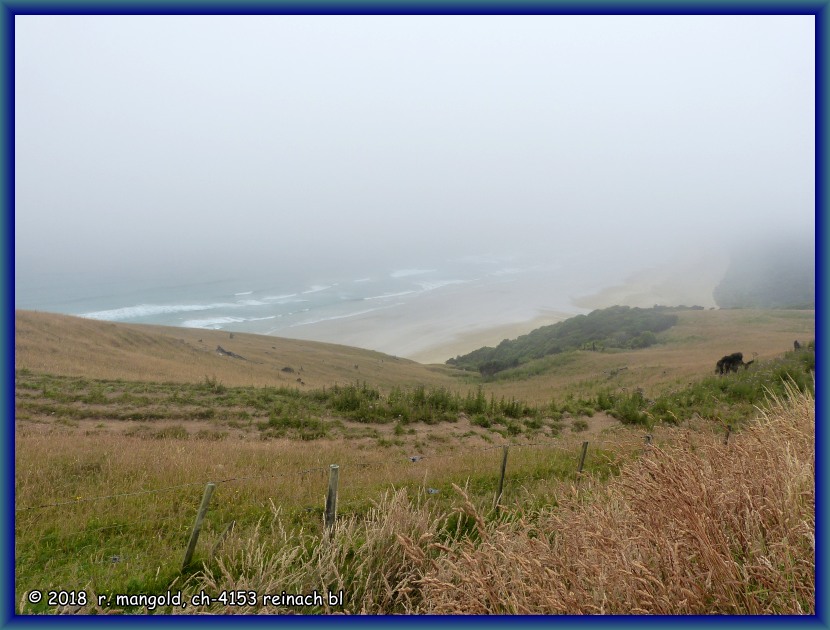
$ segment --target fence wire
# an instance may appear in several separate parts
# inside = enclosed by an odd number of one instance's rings
[[[510,450],[549,450],[572,454],[575,461],[579,460],[582,444],[577,442],[565,445],[558,439],[525,443],[508,443],[456,450],[450,453],[404,456],[385,462],[349,462],[339,465],[341,473],[347,473],[351,470],[385,470],[387,479],[380,483],[371,484],[381,493],[392,491],[413,483],[418,483],[418,493],[429,497],[442,494],[442,490],[433,488],[417,479],[406,481],[394,478],[396,471],[416,472],[427,474],[429,470],[425,465],[461,458],[473,454],[482,454],[493,451],[500,451],[506,447]],[[149,495],[202,486],[212,482],[218,486],[254,481],[302,477],[315,473],[325,474],[331,467],[326,465],[278,473],[230,477],[210,482],[191,482],[158,488],[78,498],[71,500],[17,508],[15,512],[20,514],[47,508],[62,507],[85,503]],[[63,540],[122,528],[164,523],[177,520],[188,526],[195,513],[195,506],[182,514],[145,518],[122,523],[84,528],[60,533],[58,539]],[[616,451],[631,449],[643,449],[646,441],[632,440],[612,441],[602,440],[588,443],[596,449],[612,448]],[[453,477],[475,474],[482,474],[491,470],[493,475],[497,474],[492,468],[494,462],[479,459],[473,463],[453,471]],[[532,474],[505,475],[505,484],[516,489],[524,488],[526,482],[545,482],[546,477]],[[366,509],[367,502],[376,506],[377,499],[360,499],[340,496],[338,500],[338,508],[342,511]],[[285,510],[279,509],[279,513],[289,516],[298,516],[319,511],[322,517],[323,507],[307,507]],[[45,536],[38,539],[38,543],[53,542],[55,537]]]
[[[457,459],[465,454],[487,452],[501,449],[505,446],[511,449],[534,448],[548,448],[568,452],[572,449],[564,445],[551,441],[520,444],[502,444],[483,447],[465,449],[461,452],[457,451],[445,454],[421,455],[413,455],[401,460],[398,464],[401,467],[423,461],[431,462]],[[16,508],[16,513],[55,507],[61,507],[90,502],[154,494],[204,485],[209,482],[199,481],[157,488],[79,498],[68,500]],[[321,466],[306,469],[274,474],[253,475],[221,479],[210,482],[216,485],[256,480],[287,478],[297,476],[302,476],[316,472],[324,473],[329,470],[329,466]],[[341,470],[352,467],[381,469],[395,464],[395,462],[381,463],[352,462],[340,465]],[[612,443],[619,447],[621,443]]]

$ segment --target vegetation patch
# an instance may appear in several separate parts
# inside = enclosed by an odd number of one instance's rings
[[[222,593],[254,592],[257,596],[240,603],[220,600],[184,609],[133,607],[119,612],[199,614],[499,614],[814,615],[816,610],[815,573],[815,410],[813,396],[791,384],[781,397],[771,397],[762,416],[727,443],[712,434],[696,434],[669,445],[653,446],[646,454],[613,467],[613,453],[591,456],[580,479],[572,457],[533,456],[532,448],[507,464],[518,468],[507,478],[500,507],[492,505],[498,480],[492,471],[474,470],[460,483],[446,477],[426,485],[413,478],[371,498],[371,490],[345,498],[333,528],[323,528],[321,507],[253,501],[237,483],[220,484],[216,504],[205,523],[205,549],[191,569],[181,576],[175,563],[153,557],[149,567],[140,561],[154,545],[180,550],[187,542],[187,529],[176,524],[193,519],[190,512],[170,519],[169,502],[145,494],[140,515],[84,514],[88,529],[77,532],[80,512],[70,528],[27,516],[17,535],[18,589],[34,588],[45,578],[40,573],[46,565],[54,583],[84,589],[91,598],[78,612],[97,615],[113,611],[97,606],[97,594],[182,591],[186,601],[202,591],[217,599]],[[325,598],[303,607],[261,598],[266,593],[307,593],[343,593],[343,600]],[[18,597],[21,614],[53,612],[49,607]]]
[[[279,613],[513,613],[796,614],[814,611],[812,439],[815,346],[811,341],[798,351],[724,375],[712,375],[647,397],[641,390],[617,388],[564,396],[537,407],[475,389],[462,393],[438,387],[397,387],[386,393],[363,382],[309,391],[270,387],[232,387],[208,381],[189,384],[93,380],[17,371],[17,408],[60,433],[61,449],[37,426],[16,435],[16,597],[22,613],[56,612],[46,605],[29,605],[21,593],[49,584],[93,594],[186,592],[343,590],[349,596],[342,606],[291,608],[268,605],[198,607],[176,612]],[[644,453],[640,431],[635,445],[590,446],[582,475],[577,470],[582,432],[595,412],[604,412],[632,425],[672,424],[691,418],[708,418],[710,428],[673,447],[656,443]],[[207,480],[218,482],[193,565],[181,574],[181,557]],[[338,523],[330,531],[323,527],[321,503],[330,463],[341,464]],[[471,423],[488,447],[466,450],[428,424],[463,420]],[[71,428],[89,417],[131,421],[125,435],[102,432],[93,439]],[[500,508],[493,508],[504,442],[511,442]],[[539,439],[516,444],[516,436],[563,432],[570,442]],[[222,423],[262,436],[266,441],[231,438]],[[512,597],[490,597],[480,586],[493,584]],[[273,437],[317,441],[311,449]],[[596,573],[584,557],[601,558],[602,572]],[[132,607],[124,613],[172,612]],[[336,428],[346,440],[325,440]],[[718,432],[731,423],[729,443]],[[89,605],[80,612],[110,612]],[[708,579],[717,569],[728,579]],[[756,423],[761,408],[767,420]]]
[[[676,310],[701,309],[703,307],[666,307],[658,306],[648,309],[615,306],[596,310],[587,315],[579,315],[558,323],[541,327],[512,341],[505,339],[496,347],[485,347],[447,361],[449,365],[479,372],[484,376],[492,376],[499,372],[551,355],[555,355],[574,350],[586,350],[601,351],[611,348],[635,349],[648,347],[657,342],[656,334],[668,329],[677,323]]]

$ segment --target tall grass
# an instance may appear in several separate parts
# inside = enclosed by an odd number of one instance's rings
[[[497,512],[459,488],[455,509],[437,513],[402,490],[385,495],[369,513],[344,520],[328,534],[288,534],[277,512],[252,535],[232,540],[219,558],[189,579],[189,592],[250,588],[260,593],[345,590],[345,606],[308,609],[252,606],[242,609],[213,605],[211,612],[303,612],[485,614],[812,614],[815,610],[815,574],[814,403],[811,395],[790,386],[785,397],[775,396],[758,421],[727,444],[715,436],[694,445],[690,438],[662,448],[655,447],[607,482],[592,481],[578,486],[560,485],[554,504],[530,510],[510,508]]]
[[[788,352],[776,359],[757,363],[749,369],[740,369],[737,373],[720,376],[709,376],[676,389],[670,389],[658,395],[652,400],[647,399],[640,390],[620,392],[601,392],[597,395],[595,405],[626,424],[653,425],[659,423],[676,424],[696,416],[719,421],[723,424],[738,424],[753,416],[757,406],[763,404],[768,392],[780,396],[786,395],[786,387],[793,387],[803,392],[814,392],[815,351],[806,349],[800,352]]]
[[[325,535],[307,532],[290,532],[283,527],[278,512],[250,536],[236,537],[226,543],[222,557],[191,579],[187,586],[193,591],[205,591],[212,594],[235,589],[252,590],[259,594],[306,594],[316,590],[326,595],[323,605],[299,609],[290,606],[252,605],[232,611],[236,613],[320,613],[343,612],[343,608],[330,606],[327,593],[344,591],[346,611],[365,614],[381,614],[389,612],[404,612],[410,605],[413,584],[427,568],[426,557],[413,561],[400,541],[401,536],[425,542],[443,523],[402,490],[386,493],[364,517],[342,519]]]
[[[311,546],[320,536],[329,463],[341,465],[338,524],[354,521],[354,528],[376,517],[376,500],[392,488],[406,493],[434,515],[450,512],[454,500],[453,483],[464,485],[483,506],[492,502],[497,483],[501,448],[449,446],[414,462],[399,451],[373,448],[349,441],[320,441],[311,448],[299,448],[294,440],[180,439],[176,425],[155,433],[150,441],[141,435],[91,433],[63,428],[20,432],[16,437],[16,486],[15,541],[18,600],[28,589],[52,587],[57,590],[85,590],[99,594],[164,592],[179,572],[187,539],[206,481],[217,483],[200,539],[193,568],[212,558],[210,552],[229,523],[235,523],[233,533],[221,549],[233,549],[233,540],[266,542],[269,554],[279,539],[259,534],[284,529],[300,547]],[[559,443],[549,446],[517,446],[511,452],[503,502],[549,504],[557,484],[574,480],[578,452],[575,444]],[[614,462],[609,453],[593,448],[585,468],[604,475],[614,473]],[[25,606],[24,612],[46,612],[46,606]],[[270,520],[278,512],[280,523]]]
[[[814,405],[811,395],[790,388],[788,402],[777,396],[759,422],[727,445],[717,439],[695,449],[684,443],[663,449],[658,448],[628,467],[610,483],[562,498],[556,510],[543,511],[537,517],[480,529],[481,542],[466,541],[434,562],[419,582],[423,594],[417,612],[441,613],[658,614],[809,614],[815,611],[815,572]]]
[[[207,376],[197,384],[112,381],[32,373],[29,369],[16,372],[16,409],[19,417],[57,416],[71,419],[154,420],[217,420],[247,424],[252,415],[262,418],[256,426],[272,437],[283,437],[288,429],[301,429],[290,434],[306,440],[326,435],[326,418],[332,416],[369,424],[456,422],[461,412],[483,416],[492,422],[504,417],[516,419],[538,417],[541,409],[514,398],[487,398],[481,388],[461,393],[442,387],[413,386],[408,388],[396,386],[387,394],[364,382],[303,391],[286,387],[232,387],[224,385],[214,376]]]

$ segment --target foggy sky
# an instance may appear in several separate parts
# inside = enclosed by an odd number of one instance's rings
[[[98,271],[109,273],[209,273],[296,264],[326,267],[416,263],[424,258],[483,253],[521,253],[545,261],[580,253],[580,264],[638,266],[700,247],[714,238],[730,239],[740,247],[752,247],[752,234],[783,229],[814,235],[814,18],[810,16],[483,16],[479,17],[385,16],[16,16],[15,21],[15,258],[17,273]]]

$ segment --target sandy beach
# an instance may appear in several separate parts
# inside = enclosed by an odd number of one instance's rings
[[[445,287],[410,301],[402,301],[385,308],[354,316],[280,330],[279,336],[331,342],[376,350],[425,363],[443,363],[448,359],[474,350],[484,345],[494,345],[506,338],[514,338],[539,326],[557,322],[584,311],[580,308],[567,309],[555,307],[557,301],[567,305],[570,299],[541,295],[538,282],[512,280],[500,283],[457,285]]]
[[[331,342],[372,349],[426,363],[443,363],[448,359],[484,346],[495,346],[504,339],[514,339],[541,326],[553,324],[578,314],[585,314],[595,309],[618,305],[647,308],[656,305],[698,305],[708,308],[715,305],[711,292],[723,276],[728,261],[701,251],[697,257],[643,270],[626,278],[624,282],[581,295],[572,288],[547,293],[545,276],[534,276],[521,281],[515,279],[498,284],[449,286],[418,299],[357,316],[305,325],[280,331],[280,336]]]
[[[439,331],[435,331],[430,341],[430,345],[422,350],[413,352],[407,357],[422,363],[444,363],[447,359],[470,352],[484,346],[495,346],[505,339],[514,339],[542,326],[553,324],[573,316],[573,314],[549,312],[529,320],[488,327],[477,330],[459,330],[452,338],[448,338]]]
[[[605,288],[599,292],[574,299],[573,305],[591,310],[616,305],[647,308],[657,305],[675,306],[680,305],[692,306],[697,305],[707,308],[717,306],[711,293],[725,272],[725,264],[722,272],[704,268],[685,270],[684,273],[662,271],[657,269],[644,271],[633,275],[622,284]]]
[[[291,337],[302,339],[324,341],[377,350],[423,363],[441,363],[460,354],[464,354],[486,345],[494,346],[506,338],[515,338],[538,327],[564,320],[573,315],[565,313],[550,313],[529,319],[496,325],[484,323],[470,325],[462,319],[454,317],[452,321],[419,320],[410,313],[401,313],[396,316],[380,313],[373,313],[352,318],[347,322],[334,322],[309,326],[306,332],[292,332]]]

